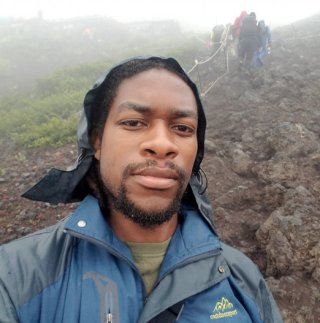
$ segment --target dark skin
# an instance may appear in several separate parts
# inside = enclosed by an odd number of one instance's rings
[[[174,198],[184,192],[189,182],[197,151],[197,128],[198,124],[197,107],[193,92],[186,83],[174,74],[164,69],[151,69],[123,81],[120,85],[114,101],[111,106],[102,137],[95,142],[95,158],[100,161],[100,171],[103,182],[116,197],[121,183],[125,189],[127,199],[144,212],[156,213],[168,209]],[[143,227],[110,205],[109,223],[119,239],[134,242],[161,242],[170,238],[175,231],[178,224],[178,214],[174,213],[168,221],[152,227]]]

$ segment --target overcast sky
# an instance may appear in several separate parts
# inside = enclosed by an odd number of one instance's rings
[[[263,1],[253,0],[194,0],[196,1],[187,0],[88,0],[0,0],[1,16],[9,16],[29,18],[35,17],[41,9],[44,19],[53,19],[66,18],[89,15],[102,15],[113,18],[122,22],[146,20],[174,19],[185,22],[189,22],[192,25],[198,25],[204,28],[208,28],[218,23],[224,23],[233,22],[235,18],[243,10],[256,12],[258,20],[263,19],[271,25],[286,24],[307,17],[320,12],[319,0],[267,0]]]

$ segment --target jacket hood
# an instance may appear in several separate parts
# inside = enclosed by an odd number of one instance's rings
[[[206,124],[206,119],[203,106],[196,86],[191,80],[176,60],[172,58],[153,57],[141,57],[129,59],[113,67],[105,73],[95,83],[85,96],[77,131],[78,157],[73,167],[66,171],[53,168],[39,182],[21,196],[33,200],[47,202],[55,204],[60,203],[68,203],[81,201],[89,192],[84,185],[81,185],[85,176],[93,161],[94,155],[94,150],[89,139],[88,132],[91,125],[91,113],[96,104],[96,99],[100,96],[103,89],[103,85],[109,81],[112,74],[118,67],[133,60],[153,60],[163,62],[175,71],[185,76],[185,80],[193,92],[196,99],[198,114],[198,128],[197,132],[198,150],[193,168],[193,172],[189,184],[189,195],[204,216],[211,225],[212,209],[205,193],[206,187],[203,187],[203,178],[200,167],[204,153],[204,147]]]

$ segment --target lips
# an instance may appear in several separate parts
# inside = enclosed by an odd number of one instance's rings
[[[169,189],[176,185],[179,178],[177,172],[169,168],[149,167],[133,173],[133,178],[135,182],[148,189],[163,190]]]

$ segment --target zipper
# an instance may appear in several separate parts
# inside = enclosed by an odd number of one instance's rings
[[[103,248],[113,255],[123,260],[130,265],[130,266],[138,275],[141,281],[142,286],[143,290],[143,305],[145,306],[149,298],[146,295],[146,291],[143,280],[139,271],[137,267],[130,260],[119,253],[104,243],[100,242],[100,241],[78,233],[70,229],[64,229],[64,232],[70,234],[70,235],[90,242]],[[155,288],[160,282],[163,278],[178,268],[193,262],[207,258],[211,256],[215,256],[221,254],[221,249],[214,249],[216,250],[209,251],[196,256],[194,256],[182,262],[180,262],[174,266],[160,277],[159,277],[154,285]],[[106,316],[106,323],[112,323],[112,313],[107,311]]]
[[[108,313],[106,317],[106,323],[112,323],[112,314],[110,313]]]
[[[113,308],[112,296],[111,292],[107,292],[106,297],[106,305],[105,303],[106,311],[106,315],[105,322],[108,323],[112,323],[112,306]]]

